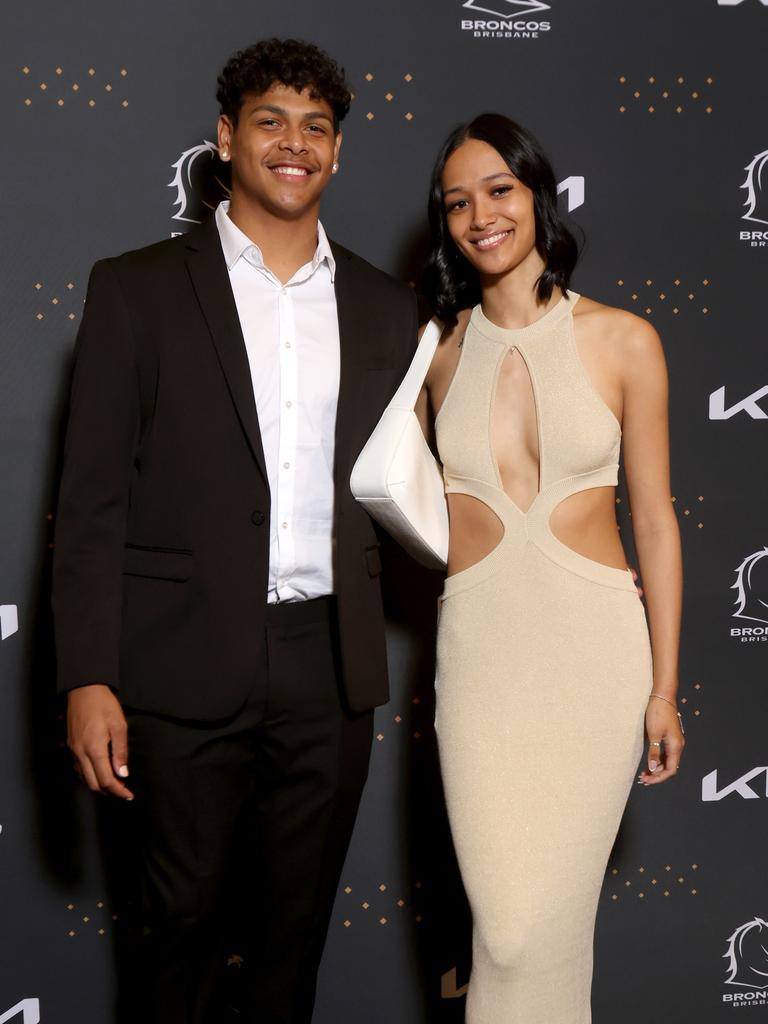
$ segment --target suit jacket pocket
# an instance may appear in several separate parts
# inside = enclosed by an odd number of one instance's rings
[[[368,573],[371,578],[375,577],[381,574],[382,570],[382,565],[379,550],[379,546],[377,545],[365,548],[365,556]]]
[[[167,550],[126,545],[124,556],[123,574],[179,582],[188,581],[192,575],[193,557],[191,552],[179,550]]]

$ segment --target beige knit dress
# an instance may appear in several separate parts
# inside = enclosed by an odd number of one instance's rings
[[[473,964],[467,1003],[467,1024],[589,1024],[594,919],[603,875],[642,750],[644,710],[651,687],[651,657],[645,615],[630,573],[595,562],[560,543],[550,528],[550,516],[562,501],[582,490],[616,484],[621,435],[619,423],[591,384],[575,345],[572,310],[578,296],[572,291],[533,325],[517,330],[497,328],[477,307],[471,315],[454,379],[435,423],[447,491],[472,496],[491,508],[505,529],[502,541],[481,561],[447,579],[441,601],[438,635],[437,732],[449,816],[462,876],[473,913]],[[490,438],[494,401],[501,363],[512,349],[522,355],[534,395],[539,445],[539,491],[525,513],[506,495]]]

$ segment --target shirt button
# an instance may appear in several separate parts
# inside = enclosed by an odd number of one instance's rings
[[[288,523],[284,521],[281,525],[283,529],[287,529],[288,527]]]
[[[258,526],[263,524],[265,520],[265,516],[263,512],[259,510],[254,510],[251,515],[251,520],[253,524]]]
[[[287,341],[285,343],[285,347],[286,349],[290,349],[291,347],[291,343]]]
[[[292,407],[292,403],[289,399],[285,404],[286,408],[290,408]]]
[[[287,462],[287,461],[283,463],[283,468],[287,470],[288,469],[290,468],[290,462]]]

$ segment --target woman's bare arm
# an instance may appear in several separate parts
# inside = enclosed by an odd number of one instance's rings
[[[440,340],[415,407],[415,411],[425,436],[428,440],[432,449],[436,451],[434,423],[450,386],[457,367],[464,335],[472,310],[464,310],[457,313],[457,324],[444,330]],[[421,328],[419,334],[420,339],[425,328]]]
[[[682,593],[682,560],[679,530],[671,499],[669,461],[667,372],[661,343],[654,329],[645,321],[632,316],[622,337],[623,453],[632,517],[632,527],[648,612],[653,660],[653,693],[666,700],[655,698],[649,701],[646,725],[650,741],[663,741],[665,754],[662,763],[657,745],[649,749],[649,772],[642,772],[641,782],[662,782],[676,773],[684,743],[675,710],[678,681],[678,664]],[[652,760],[660,765],[654,770],[650,769]]]
[[[432,367],[430,367],[418,397],[414,410],[421,427],[423,434],[430,444],[434,433],[432,419],[430,415],[429,390],[428,381]],[[418,337],[419,343],[426,329],[427,323],[419,328]]]

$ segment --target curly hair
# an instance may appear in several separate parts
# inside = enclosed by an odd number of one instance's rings
[[[456,323],[459,310],[475,305],[480,301],[481,291],[479,275],[454,243],[449,231],[442,188],[442,177],[448,159],[468,138],[484,142],[496,150],[514,175],[533,192],[537,251],[545,262],[545,268],[537,282],[537,296],[543,302],[549,300],[556,286],[566,291],[578,257],[578,247],[575,239],[561,217],[557,204],[557,183],[552,167],[536,139],[522,127],[503,115],[488,112],[455,129],[450,135],[439,152],[432,174],[428,208],[432,247],[424,275],[424,290],[436,314],[450,327]]]
[[[340,123],[349,111],[351,94],[344,70],[325,52],[313,44],[293,39],[270,38],[259,42],[234,54],[228,61],[217,79],[217,99],[222,113],[236,126],[245,93],[262,94],[277,82],[300,92],[309,88],[311,98],[324,100],[333,109],[334,129],[338,131]]]

